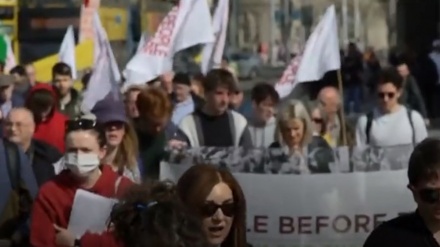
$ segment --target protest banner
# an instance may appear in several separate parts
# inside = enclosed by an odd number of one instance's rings
[[[169,162],[162,162],[161,167],[160,178],[175,181],[192,165],[203,161],[231,169],[242,187],[247,201],[247,215],[248,241],[255,247],[360,247],[375,227],[382,222],[394,218],[400,214],[412,212],[415,208],[410,191],[406,189],[408,183],[405,169],[390,171],[296,175],[281,174],[275,171],[274,164],[269,165],[272,169],[263,170],[265,168],[250,169],[248,158],[264,160],[265,154],[264,150],[260,150],[263,154],[259,156],[255,155],[256,149],[252,155],[243,156],[242,150],[223,149],[222,153],[219,148],[200,148],[187,151],[185,156],[181,153],[177,155],[170,155]],[[277,163],[276,159],[284,159],[272,152],[271,163]],[[365,158],[370,154],[374,156],[375,152],[368,151],[361,156]],[[367,159],[375,160],[371,156]]]

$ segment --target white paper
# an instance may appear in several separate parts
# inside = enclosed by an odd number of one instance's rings
[[[107,225],[109,217],[113,207],[117,200],[101,196],[84,190],[78,189],[76,192],[68,226],[68,230],[76,237],[79,238],[87,232],[94,233],[101,233],[107,229]]]

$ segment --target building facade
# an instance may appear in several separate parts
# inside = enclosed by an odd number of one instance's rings
[[[283,42],[289,45],[291,50],[295,51],[303,46],[314,25],[319,21],[320,17],[329,5],[335,4],[339,20],[339,34],[341,45],[354,41],[362,47],[372,47],[376,50],[385,52],[396,46],[402,48],[406,46],[419,50],[426,46],[438,36],[439,10],[439,0],[312,0],[240,0],[240,10],[237,33],[239,46],[251,48],[260,43],[270,43]]]

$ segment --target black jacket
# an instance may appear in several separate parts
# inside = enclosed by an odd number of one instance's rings
[[[364,244],[364,247],[440,247],[434,238],[432,233],[428,230],[421,217],[417,212],[403,215],[379,225],[369,236]]]
[[[26,153],[32,161],[33,172],[34,172],[38,185],[41,186],[41,185],[55,176],[55,170],[53,164],[60,160],[62,158],[62,154],[54,147],[44,142],[36,140],[33,140],[30,148]]]

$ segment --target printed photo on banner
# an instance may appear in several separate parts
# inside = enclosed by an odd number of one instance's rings
[[[336,173],[365,172],[385,170],[393,170],[406,169],[410,154],[413,148],[412,144],[382,148],[374,147],[368,147],[356,148],[351,150],[347,147],[340,147],[333,149],[327,149],[318,147],[291,154],[289,151],[281,148],[256,148],[252,149],[229,147],[224,148],[216,147],[204,147],[181,150],[168,150],[169,154],[165,162],[176,164],[184,164],[189,165],[201,163],[207,163],[227,168],[232,172],[243,173],[272,174],[325,174]]]
[[[383,171],[371,173],[321,174],[294,176],[274,174],[233,173],[244,191],[247,207],[247,234],[249,243],[256,247],[325,247],[334,246],[340,247],[353,246],[360,247],[368,236],[376,226],[399,215],[414,211],[416,207],[413,201],[410,191],[405,189],[408,183],[405,170],[397,171]],[[160,176],[162,180],[178,181],[181,176],[191,165],[162,162]]]

